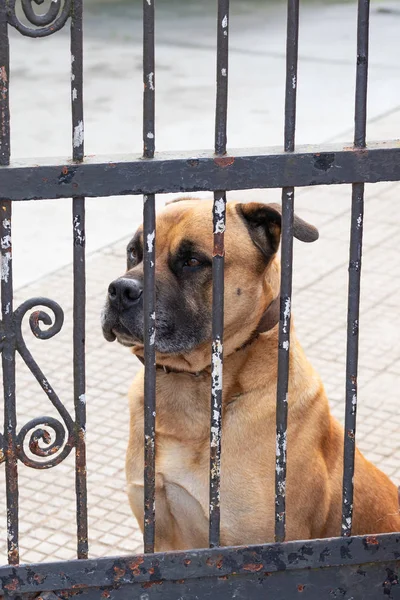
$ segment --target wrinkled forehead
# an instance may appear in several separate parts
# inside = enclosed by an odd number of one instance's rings
[[[176,253],[182,240],[189,240],[193,242],[204,251],[212,251],[212,202],[208,201],[182,201],[168,205],[157,213],[156,222],[156,243],[157,253],[161,253],[167,250],[170,253]],[[141,225],[135,234],[131,243],[139,242],[143,246],[143,225]]]
[[[178,251],[182,241],[191,241],[197,249],[211,255],[213,246],[213,200],[184,200],[166,206],[157,213],[156,226],[156,248],[158,254],[166,252],[173,254]],[[234,247],[237,252],[243,244],[249,251],[253,249],[246,227],[237,216],[234,203],[228,203],[226,216],[227,226],[225,234],[225,245],[227,250]],[[133,239],[139,240],[143,245],[143,226],[141,224]]]

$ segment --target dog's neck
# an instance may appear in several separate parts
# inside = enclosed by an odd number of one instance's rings
[[[262,315],[257,327],[247,340],[234,350],[234,353],[244,350],[254,343],[262,333],[265,333],[273,330],[279,322],[280,314],[280,296],[278,295],[268,306]],[[169,365],[157,363],[155,368],[162,370],[166,373],[183,373],[197,377],[203,374],[211,374],[211,365],[208,365],[203,369],[195,371],[188,369],[181,369],[169,366]],[[143,357],[137,356],[141,363],[145,364]]]

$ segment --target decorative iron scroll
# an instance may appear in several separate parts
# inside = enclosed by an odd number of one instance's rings
[[[35,38],[48,36],[62,29],[69,17],[71,13],[72,0],[51,0],[47,12],[43,13],[37,14],[33,6],[33,2],[38,6],[44,3],[44,0],[21,0],[22,9],[28,22],[34,26],[33,28],[26,25],[21,22],[16,13],[16,0],[6,0],[7,6],[8,19],[9,23],[25,36]]]
[[[30,314],[29,322],[32,333],[39,339],[47,340],[55,336],[61,330],[64,320],[63,310],[54,300],[38,297],[25,301],[14,313],[14,324],[16,349],[59,414],[63,422],[53,417],[45,416],[33,419],[24,425],[20,430],[17,436],[16,444],[18,457],[25,465],[38,469],[47,469],[57,465],[68,456],[75,444],[75,423],[46,378],[27,347],[22,332],[22,322],[27,312],[31,310],[36,306],[45,306],[53,312],[54,319],[46,312],[39,310]],[[26,453],[24,446],[29,438],[28,445],[31,456]],[[4,461],[4,453],[0,451],[0,463]],[[48,329],[42,329],[40,324],[48,325]],[[34,456],[49,460],[35,460]],[[0,443],[5,441],[0,436]]]

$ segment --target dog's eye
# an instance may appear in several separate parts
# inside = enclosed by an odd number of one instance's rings
[[[201,266],[202,263],[198,259],[194,257],[190,257],[184,262],[183,267],[190,268],[195,268]]]
[[[134,250],[133,249],[129,249],[127,254],[128,262],[129,263],[136,263],[137,261],[137,256]]]

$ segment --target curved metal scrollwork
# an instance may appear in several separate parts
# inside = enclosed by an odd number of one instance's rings
[[[36,379],[59,414],[64,424],[55,418],[46,416],[34,419],[22,427],[17,437],[17,451],[19,459],[26,465],[38,469],[45,469],[50,468],[58,464],[66,458],[74,446],[74,422],[70,415],[51,386],[29,351],[23,338],[22,329],[22,321],[27,312],[36,306],[45,306],[53,312],[54,321],[48,313],[41,310],[33,312],[29,318],[30,329],[37,338],[45,340],[50,339],[61,330],[64,320],[64,315],[62,309],[55,301],[44,298],[33,298],[23,303],[14,313],[14,321],[16,341],[16,348],[27,366]],[[30,435],[28,444],[31,457],[26,453],[24,445]],[[46,329],[41,329],[40,323],[50,327]],[[45,460],[34,460],[38,457]]]
[[[33,8],[33,3],[40,5],[44,3],[44,0],[21,0],[22,8],[27,21],[35,27],[32,28],[22,23],[16,13],[16,0],[6,0],[8,13],[8,21],[13,26],[21,33],[26,36],[35,38],[48,36],[63,28],[71,13],[72,0],[51,0],[47,12],[38,15]]]

